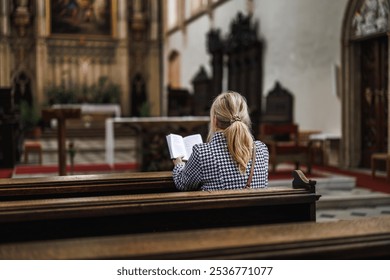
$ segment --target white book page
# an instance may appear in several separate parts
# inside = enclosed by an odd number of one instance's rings
[[[184,144],[186,151],[186,155],[184,158],[184,160],[188,160],[188,159],[192,153],[192,149],[195,144],[203,143],[202,138],[200,134],[194,134],[196,135],[191,135],[183,138],[184,142]]]
[[[186,157],[186,149],[184,144],[183,137],[179,135],[175,134],[170,134],[166,136],[169,150],[171,158],[172,159],[180,157]]]

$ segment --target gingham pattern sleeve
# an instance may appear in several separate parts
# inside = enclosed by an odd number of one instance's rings
[[[193,151],[190,157],[186,163],[177,164],[173,170],[173,179],[177,189],[180,190],[199,190],[201,186],[202,180],[202,168],[200,168],[201,163],[200,160],[199,153],[197,150],[197,145],[193,146]]]

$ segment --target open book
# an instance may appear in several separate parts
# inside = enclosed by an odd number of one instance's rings
[[[181,136],[176,134],[170,134],[166,136],[171,159],[177,158],[179,157],[183,157],[183,160],[188,160],[192,152],[192,148],[195,144],[202,143],[204,143],[200,134],[196,134],[184,137]]]

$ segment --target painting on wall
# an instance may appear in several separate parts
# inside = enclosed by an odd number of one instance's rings
[[[109,0],[47,0],[48,16],[49,22],[50,34],[55,35],[94,35],[113,36],[114,12],[113,1]]]

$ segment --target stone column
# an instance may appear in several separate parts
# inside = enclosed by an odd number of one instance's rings
[[[10,48],[8,38],[10,35],[10,26],[9,7],[9,1],[1,1],[0,4],[0,87],[10,87],[11,68],[10,70],[11,59],[10,61],[11,55]]]
[[[37,5],[36,9],[37,13],[36,19],[38,36],[41,37],[48,36],[49,30],[47,25],[50,15],[48,14],[49,12],[48,8],[46,5],[46,1],[36,1],[36,5]]]
[[[162,8],[159,1],[150,1],[151,11],[150,37],[149,40],[150,44],[149,59],[149,73],[148,86],[149,100],[151,103],[151,114],[157,116],[161,115],[161,111],[162,97],[161,95],[162,91],[161,81],[163,73],[161,61],[161,44],[160,23],[161,25],[160,19],[159,12]]]
[[[119,41],[119,45],[117,49],[116,58],[117,67],[118,71],[115,72],[120,76],[115,78],[116,82],[122,85],[122,94],[120,98],[121,104],[122,114],[128,115],[129,111],[129,77],[129,71],[128,66],[129,60],[128,47],[128,43],[127,36],[128,38],[127,25],[127,11],[128,9],[126,0],[118,0],[118,7],[117,14],[118,12],[117,27],[118,25],[117,36]]]
[[[117,8],[118,6],[117,13],[117,35],[118,39],[126,39],[127,37],[127,12],[126,14],[127,8],[127,1],[125,0],[118,0],[118,3]]]
[[[4,1],[4,0],[0,2],[0,28],[1,26],[0,34],[3,36],[9,36],[10,32],[10,23],[8,15],[9,15],[9,1]]]
[[[43,104],[45,97],[44,87],[45,87],[49,69],[48,68],[47,47],[44,39],[48,34],[46,23],[47,17],[49,16],[46,12],[46,1],[36,1],[36,21],[37,31],[36,54],[36,92],[37,104]]]

